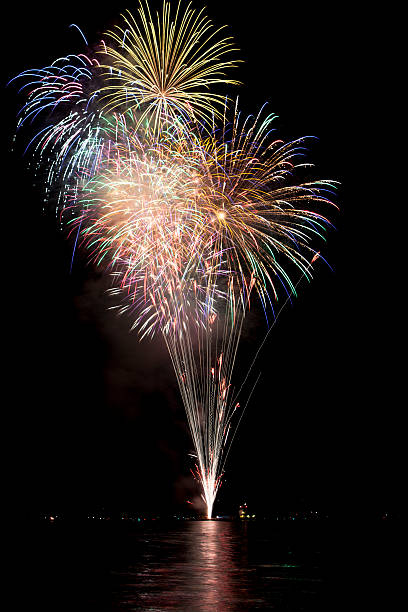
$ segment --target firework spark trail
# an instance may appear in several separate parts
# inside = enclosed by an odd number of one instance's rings
[[[91,53],[61,58],[46,68],[26,71],[17,77],[27,98],[20,112],[18,127],[44,121],[29,145],[39,166],[46,169],[48,194],[59,187],[58,208],[77,245],[89,253],[89,259],[112,275],[112,292],[119,300],[116,311],[130,315],[141,338],[162,333],[174,367],[196,453],[195,478],[200,482],[209,519],[222,478],[225,461],[242,412],[232,379],[243,323],[253,295],[258,297],[267,315],[283,290],[287,297],[296,294],[295,274],[311,280],[312,265],[319,256],[314,247],[315,239],[323,239],[329,222],[324,213],[336,184],[325,179],[298,183],[295,175],[311,164],[304,163],[305,138],[286,143],[274,137],[273,122],[277,117],[261,108],[257,116],[241,117],[237,103],[231,112],[229,101],[206,90],[211,84],[235,82],[225,79],[223,70],[238,63],[223,56],[234,49],[230,38],[216,40],[219,33],[201,11],[195,12],[189,3],[183,13],[178,3],[174,17],[167,1],[154,23],[148,5],[142,1],[136,19],[129,11],[124,17],[124,26],[105,34],[112,43],[100,43],[96,57]]]

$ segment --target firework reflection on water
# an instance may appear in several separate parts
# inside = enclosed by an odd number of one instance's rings
[[[326,564],[327,522],[249,522],[211,520],[207,521],[175,521],[170,523],[152,522],[141,524],[99,522],[91,529],[88,523],[84,529],[55,522],[44,525],[35,533],[31,533],[26,560],[32,569],[36,592],[41,598],[41,610],[83,610],[87,612],[151,610],[175,610],[193,612],[261,610],[319,612],[331,609],[325,598],[326,583],[324,569]]]

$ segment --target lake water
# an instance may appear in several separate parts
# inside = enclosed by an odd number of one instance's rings
[[[63,522],[43,525],[32,534],[28,552],[20,551],[26,558],[26,580],[22,579],[30,591],[33,608],[57,612],[63,610],[95,612],[148,610],[153,611],[176,610],[191,612],[264,610],[317,612],[331,610],[326,599],[326,524],[306,522],[290,523],[222,521],[175,521],[171,523],[151,522],[140,525],[129,523],[110,524],[104,521],[99,525],[88,523],[80,527],[66,526]]]

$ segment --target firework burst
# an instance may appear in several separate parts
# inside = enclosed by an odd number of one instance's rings
[[[171,3],[164,1],[160,15],[156,13],[156,22],[152,16],[147,2],[140,2],[137,18],[129,11],[122,15],[125,24],[107,32],[106,36],[110,42],[104,50],[108,59],[106,79],[107,83],[102,89],[103,100],[107,108],[114,110],[128,109],[135,105],[144,109],[140,119],[148,118],[158,129],[163,121],[182,115],[187,118],[208,119],[216,111],[215,107],[223,102],[223,96],[210,92],[209,87],[221,84],[235,84],[239,82],[225,78],[225,70],[237,65],[237,60],[228,59],[229,54],[235,50],[231,37],[219,38],[219,34],[224,28],[215,28],[202,9],[198,11],[191,8],[191,3],[182,11],[180,1],[173,14]]]
[[[209,518],[222,478],[225,462],[242,409],[232,379],[243,323],[253,295],[258,297],[266,313],[271,311],[280,294],[295,295],[299,276],[311,280],[313,263],[320,257],[313,244],[323,239],[329,223],[326,210],[336,184],[328,180],[298,181],[298,174],[311,165],[305,162],[305,138],[285,143],[275,137],[273,126],[276,116],[261,109],[257,116],[241,117],[237,103],[231,112],[227,99],[207,90],[211,85],[235,82],[225,79],[224,70],[237,64],[224,56],[234,49],[230,38],[217,39],[219,33],[201,11],[196,12],[189,3],[183,13],[179,2],[173,16],[169,2],[165,2],[155,22],[146,3],[141,3],[136,17],[128,11],[123,17],[125,26],[106,33],[111,43],[102,42],[99,49],[105,60],[80,55],[59,59],[47,68],[27,71],[18,76],[27,99],[21,110],[18,126],[42,120],[43,124],[29,144],[39,165],[47,168],[47,188],[50,193],[58,184],[62,220],[92,261],[111,275],[119,313],[128,313],[141,338],[160,332],[166,343],[177,378],[196,453],[195,476],[202,488]]]
[[[72,206],[80,213],[69,222],[75,227],[81,227],[82,242],[98,265],[104,265],[114,276],[114,293],[125,297],[119,312],[130,312],[142,337],[160,330],[164,337],[176,372],[197,455],[197,470],[207,506],[211,509],[220,483],[234,413],[237,409],[232,388],[232,376],[242,325],[252,292],[257,293],[266,309],[279,297],[279,285],[289,294],[296,295],[296,285],[287,272],[288,265],[309,280],[317,253],[311,245],[317,237],[322,239],[329,221],[313,208],[331,205],[328,196],[336,185],[324,180],[296,184],[294,174],[303,168],[304,139],[287,143],[274,139],[270,127],[273,115],[241,121],[236,110],[230,125],[226,120],[209,135],[208,125],[203,138],[197,130],[192,129],[187,139],[185,127],[157,133],[146,128],[143,133],[128,121],[125,129],[114,128],[116,135],[122,134],[96,174],[83,185],[81,198],[76,192]]]

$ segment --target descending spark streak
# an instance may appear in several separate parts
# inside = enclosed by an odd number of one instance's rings
[[[78,30],[82,37],[85,42],[86,45],[88,45],[88,42],[81,29],[75,24],[72,24],[68,27],[74,27]]]
[[[283,289],[288,297],[297,293],[293,275],[311,279],[312,264],[322,256],[313,247],[315,239],[323,239],[329,220],[319,211],[329,204],[335,184],[324,179],[297,183],[295,174],[303,168],[304,138],[286,143],[273,137],[274,114],[266,115],[263,107],[255,117],[241,118],[236,104],[230,121],[227,100],[220,113],[221,97],[206,90],[212,83],[234,83],[224,77],[223,70],[238,63],[224,58],[234,48],[230,38],[217,40],[218,33],[201,10],[197,12],[188,4],[183,14],[178,3],[174,16],[166,0],[155,24],[146,1],[142,0],[136,18],[129,11],[124,17],[125,27],[106,33],[112,44],[99,43],[97,58],[82,54],[60,58],[44,69],[28,70],[17,77],[26,96],[17,127],[46,122],[28,144],[47,174],[48,194],[58,186],[61,216],[77,244],[88,252],[90,260],[105,268],[113,277],[112,293],[119,297],[117,312],[130,314],[141,338],[163,334],[176,375],[196,453],[195,477],[201,485],[209,519],[222,478],[225,462],[238,422],[234,413],[243,414],[232,381],[242,327],[253,296],[258,296],[266,314]]]

